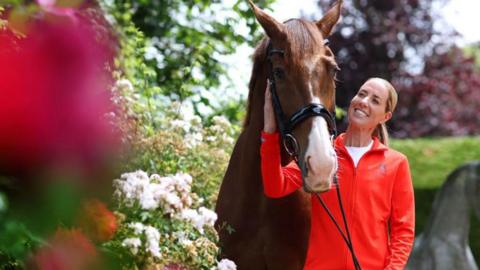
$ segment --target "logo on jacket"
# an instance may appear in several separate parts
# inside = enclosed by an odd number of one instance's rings
[[[381,163],[379,167],[379,170],[382,175],[386,175],[386,167],[385,163]]]

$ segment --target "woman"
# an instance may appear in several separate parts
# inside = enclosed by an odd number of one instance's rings
[[[337,175],[348,225],[355,253],[363,270],[390,269],[403,269],[410,253],[414,238],[414,196],[408,161],[404,155],[388,147],[388,135],[385,124],[391,117],[397,102],[397,93],[388,81],[378,78],[371,78],[365,82],[352,100],[348,110],[349,125],[345,133],[338,136],[334,142],[339,164]],[[279,135],[276,131],[275,115],[272,107],[270,90],[267,88],[264,110],[264,131],[262,132],[261,163],[265,196],[276,198],[285,196],[302,187],[301,171],[294,162],[282,168],[280,164]],[[312,196],[311,230],[307,257],[304,269],[313,270],[355,269],[348,247],[318,201]],[[345,232],[336,192],[334,188],[320,195]]]

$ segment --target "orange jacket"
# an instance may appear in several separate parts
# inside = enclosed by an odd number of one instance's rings
[[[411,250],[414,238],[414,200],[413,189],[408,161],[404,155],[383,145],[374,137],[374,142],[372,147],[360,160],[356,169],[344,145],[344,133],[335,139],[335,147],[338,157],[339,167],[337,175],[344,208],[355,252],[363,270],[392,269],[403,269],[406,263]],[[311,230],[305,270],[335,270],[354,269],[352,258],[346,245],[336,228],[316,198],[312,196]],[[273,134],[262,133],[261,162],[264,190],[266,196],[276,198],[288,195],[302,186],[301,173],[295,161],[283,168],[280,166],[279,133]],[[323,199],[342,229],[345,231],[336,193],[333,187],[330,191],[325,192],[320,195]]]

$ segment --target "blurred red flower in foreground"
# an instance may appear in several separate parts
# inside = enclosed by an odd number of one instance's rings
[[[83,204],[79,222],[81,227],[90,238],[96,241],[100,242],[104,242],[112,239],[117,229],[117,223],[116,218],[112,212],[108,210],[108,209],[104,203],[96,199],[92,199]]]
[[[82,19],[66,17],[54,21],[51,15],[46,19],[36,19],[30,22],[26,38],[18,38],[6,29],[0,31],[0,173],[29,173],[40,168],[59,168],[76,166],[77,171],[102,163],[115,147],[116,140],[111,127],[106,120],[105,114],[113,110],[108,89],[112,79],[104,67],[113,60],[109,58],[114,55],[96,41],[94,27]]]
[[[99,257],[94,245],[78,230],[73,230],[59,229],[51,240],[47,244],[47,245],[39,249],[28,262],[28,269],[49,270],[76,270],[99,269],[98,261]]]

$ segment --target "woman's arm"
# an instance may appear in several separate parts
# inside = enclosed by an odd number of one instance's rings
[[[415,220],[414,193],[408,161],[406,158],[400,163],[395,182],[392,197],[392,207],[390,221],[390,243],[389,247],[390,255],[388,264],[385,269],[391,270],[396,269],[400,270],[404,268],[410,254],[413,245],[414,237]]]
[[[279,134],[277,133],[270,134],[262,131],[262,143],[260,151],[261,157],[261,167],[264,190],[265,195],[272,198],[277,198],[285,196],[293,192],[302,186],[301,177],[301,172],[295,162],[292,162],[285,167],[281,168],[281,160],[279,144]]]
[[[269,83],[267,83],[267,88],[265,94],[264,117],[264,130],[261,135],[262,144],[260,149],[261,159],[261,169],[265,195],[269,197],[276,198],[285,196],[291,193],[301,187],[301,172],[297,165],[293,162],[283,169],[281,166],[281,159],[280,152],[279,135],[276,131],[276,126],[274,110],[272,105],[271,94],[269,87]]]

